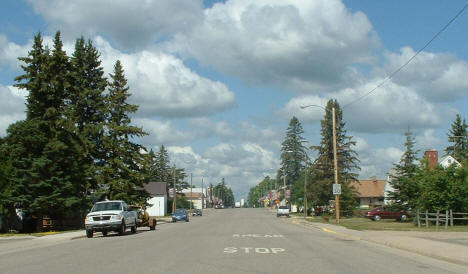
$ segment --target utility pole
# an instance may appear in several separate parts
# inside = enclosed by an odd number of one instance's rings
[[[193,199],[192,192],[192,173],[190,173],[190,213],[192,210],[192,203]]]
[[[307,166],[306,164],[305,173],[304,190],[304,218],[308,217],[307,216],[307,199],[306,194],[307,178],[308,169],[307,171]]]
[[[174,213],[176,204],[176,182],[175,173],[176,175],[175,169],[175,165],[173,168],[173,195],[174,195],[173,200],[172,213]]]
[[[204,187],[203,176],[202,179],[202,185],[201,183],[202,187],[202,205],[201,212],[203,212],[205,198],[205,194]]]
[[[334,174],[335,184],[338,184],[338,167],[337,150],[336,129],[336,118],[335,107],[332,108],[333,128],[333,139],[334,159]],[[339,225],[340,221],[340,195],[336,193],[335,197],[336,209],[335,207],[336,213],[336,221]]]

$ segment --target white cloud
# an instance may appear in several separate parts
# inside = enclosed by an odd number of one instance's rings
[[[452,101],[468,95],[468,67],[468,63],[450,54],[440,53],[422,52],[414,59],[394,77],[392,81],[399,85],[408,87],[416,91],[421,96],[427,98],[433,102],[448,101]],[[375,68],[373,74],[383,77],[389,75],[410,59],[416,53],[411,47],[403,47],[399,53],[387,52],[384,54],[386,65],[380,68]]]
[[[5,87],[5,86],[0,85],[0,135],[4,136],[9,125],[15,122],[26,118],[25,110],[26,112],[25,103],[25,93],[18,89],[14,87],[10,86]]]
[[[198,133],[196,134],[200,136],[209,137],[214,135],[223,139],[229,139],[233,138],[236,134],[232,128],[230,124],[224,121],[215,122],[205,117],[200,118],[194,118],[189,120],[190,124],[194,127],[192,131]]]
[[[280,85],[308,92],[317,92],[318,88],[325,89],[340,86],[344,83],[354,81],[356,70],[351,67],[355,64],[367,64],[373,61],[373,50],[380,44],[367,17],[361,12],[351,13],[340,0],[299,1],[287,0],[261,0],[257,1],[233,0],[222,3],[218,3],[205,10],[203,23],[196,25],[191,32],[177,34],[174,43],[170,43],[170,47],[184,51],[198,59],[204,64],[208,64],[225,73],[235,75],[248,82],[256,84]]]
[[[162,144],[167,145],[182,143],[191,140],[193,140],[196,136],[188,132],[181,131],[175,128],[170,121],[161,121],[153,119],[143,118],[134,118],[132,121],[135,125],[143,128],[149,135],[142,138],[143,142],[149,144],[154,145],[158,145]]]
[[[433,129],[429,129],[424,131],[423,130],[422,134],[418,135],[415,136],[416,147],[421,150],[423,151],[427,149],[434,149],[438,148],[442,145],[442,141],[437,137],[435,135],[435,130]]]
[[[190,146],[181,147],[177,146],[169,146],[168,149],[170,156],[178,166],[186,168],[186,172],[193,174],[193,180],[199,187],[202,176],[206,185],[209,183],[218,184],[224,177],[226,182],[233,190],[237,199],[240,195],[245,197],[250,187],[254,186],[263,179],[265,174],[279,166],[279,161],[272,151],[267,150],[256,144],[247,142],[238,145],[223,143],[210,147],[201,154],[196,153]]]
[[[19,68],[19,64],[20,64],[19,60],[17,58],[21,56],[26,56],[28,51],[28,47],[30,47],[30,45],[26,46],[21,46],[9,41],[6,36],[0,34],[0,65],[4,64],[8,64],[11,68],[15,69]]]
[[[107,72],[111,72],[114,64],[117,59],[121,60],[127,77],[132,95],[129,100],[133,103],[137,103],[140,107],[137,115],[141,116],[188,117],[204,116],[223,111],[235,105],[235,95],[222,82],[212,81],[199,75],[185,66],[181,60],[171,55],[160,52],[143,51],[132,54],[125,54],[115,49],[101,37],[95,37],[96,45],[102,53],[103,64]]]
[[[401,133],[409,126],[415,129],[424,129],[436,127],[441,127],[445,122],[444,116],[450,111],[443,106],[432,103],[411,88],[399,85],[390,81],[381,87],[372,94],[355,104],[347,105],[355,100],[379,84],[383,79],[376,78],[363,85],[352,88],[343,89],[333,95],[328,96],[337,99],[343,111],[343,118],[347,125],[347,129],[359,132],[382,133]],[[324,110],[318,107],[310,107],[302,110],[299,106],[312,104],[325,107],[328,98],[317,96],[303,96],[291,99],[278,113],[284,117],[290,117],[295,114],[301,121],[310,122],[316,122],[323,119]]]
[[[135,2],[122,0],[102,0],[98,1],[90,0],[71,1],[53,0],[29,0],[35,11],[42,16],[49,24],[49,29],[53,31],[60,29],[67,37],[75,38],[81,35],[92,36],[99,34],[104,35],[120,46],[127,49],[140,49],[160,39],[167,39],[173,32],[188,31],[201,18],[202,0],[148,0]]]

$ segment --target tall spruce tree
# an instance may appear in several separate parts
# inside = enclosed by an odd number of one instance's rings
[[[8,147],[8,156],[12,163],[13,168],[11,181],[14,186],[12,194],[15,198],[15,203],[26,211],[39,217],[46,215],[53,217],[60,217],[84,206],[83,183],[83,175],[79,160],[81,156],[80,141],[71,129],[70,123],[64,115],[64,108],[67,91],[70,87],[70,66],[68,57],[62,48],[60,32],[56,32],[52,52],[43,48],[40,33],[34,39],[33,49],[29,52],[28,57],[20,58],[26,65],[21,66],[26,73],[14,79],[18,82],[16,86],[29,92],[27,100],[27,118],[10,126],[6,140]]]
[[[105,153],[102,142],[106,117],[105,94],[104,94],[107,84],[103,69],[101,65],[100,56],[97,50],[90,40],[86,43],[83,37],[76,40],[74,53],[71,59],[71,80],[72,84],[67,97],[66,103],[67,103],[65,112],[69,120],[73,122],[76,133],[81,139],[83,143],[83,161],[82,165],[86,173],[87,183],[86,181],[87,189],[94,190],[97,188],[97,182],[101,173],[101,169],[105,160]]]
[[[333,199],[332,190],[332,185],[334,182],[334,161],[333,138],[333,130],[332,109],[335,108],[336,130],[336,136],[338,160],[338,179],[342,189],[342,193],[340,197],[341,209],[344,213],[351,211],[357,204],[357,202],[355,190],[350,187],[350,182],[357,180],[358,176],[356,172],[360,170],[357,154],[353,149],[356,143],[352,140],[353,136],[348,136],[343,119],[343,114],[341,108],[336,100],[329,100],[326,107],[324,119],[321,122],[321,141],[319,146],[310,147],[318,152],[317,159],[312,167],[314,176],[316,179],[310,186],[308,190],[308,196],[316,203],[320,205],[328,205],[329,201]]]
[[[463,121],[461,117],[458,113],[455,120],[451,125],[448,135],[447,133],[448,138],[448,142],[454,144],[449,146],[445,149],[446,153],[450,155],[460,162],[464,160],[468,160],[468,126],[464,118]]]
[[[307,159],[306,147],[304,145],[307,141],[301,136],[304,132],[301,124],[297,118],[293,117],[290,121],[288,128],[287,128],[285,140],[282,142],[281,153],[281,169],[282,170],[278,171],[279,176],[279,180],[283,180],[284,172],[286,175],[286,185],[292,185],[300,178],[305,162]]]
[[[171,182],[172,174],[172,170],[170,166],[170,160],[167,149],[162,144],[156,156],[156,180],[158,181],[170,183]]]
[[[405,150],[398,164],[394,164],[394,168],[390,173],[390,184],[394,190],[389,192],[389,196],[392,201],[394,206],[403,209],[413,208],[414,209],[417,204],[417,198],[419,194],[418,189],[418,185],[414,180],[417,169],[417,151],[414,147],[415,143],[415,138],[409,128],[404,134],[406,139],[405,144]]]
[[[130,96],[129,89],[121,63],[118,60],[115,64],[113,74],[110,75],[112,81],[108,84],[109,90],[109,94],[107,98],[107,117],[106,132],[102,142],[106,152],[106,163],[102,170],[102,177],[104,185],[102,185],[101,191],[111,199],[122,199],[130,203],[141,203],[146,201],[148,193],[142,188],[147,179],[144,172],[140,172],[144,167],[145,158],[141,151],[144,148],[138,144],[133,142],[133,138],[143,136],[147,134],[141,128],[131,125],[131,114],[137,111],[138,106],[130,104],[126,101]]]

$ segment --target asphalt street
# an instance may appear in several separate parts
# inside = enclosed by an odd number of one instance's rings
[[[100,233],[96,233],[94,238],[64,239],[46,239],[0,240],[0,273],[289,273],[446,273],[468,273],[468,268],[461,266],[399,250],[294,224],[291,218],[277,218],[275,214],[265,209],[220,209],[218,210],[205,210],[203,217],[191,217],[190,222],[170,223],[159,225],[155,231],[140,229],[137,234],[132,234],[128,231],[123,237],[113,233],[104,238]]]

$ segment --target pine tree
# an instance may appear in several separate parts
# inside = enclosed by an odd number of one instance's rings
[[[345,128],[345,122],[343,122],[343,114],[337,101],[335,100],[329,100],[327,104],[324,118],[321,122],[321,142],[319,146],[310,147],[318,151],[317,159],[312,167],[314,175],[317,180],[313,182],[308,190],[308,194],[318,205],[328,205],[330,200],[333,199],[332,192],[332,185],[334,182],[334,161],[333,138],[333,130],[332,109],[335,108],[336,130],[336,136],[338,160],[338,179],[342,189],[342,193],[340,196],[341,210],[345,213],[350,211],[357,205],[356,192],[349,186],[350,182],[357,180],[357,173],[360,169],[357,154],[352,148],[356,143],[352,140],[353,136],[347,136],[347,132]]]
[[[389,196],[395,206],[402,209],[415,208],[417,203],[418,189],[417,183],[414,180],[417,169],[417,152],[414,148],[415,142],[415,138],[409,128],[405,133],[406,140],[405,143],[405,151],[402,156],[399,163],[394,165],[393,171],[389,174],[390,178],[390,183],[393,189],[389,194]]]
[[[286,185],[292,185],[300,178],[302,170],[304,169],[304,164],[307,159],[306,148],[304,145],[307,141],[301,136],[304,132],[301,124],[297,118],[293,117],[290,121],[288,128],[287,128],[285,140],[283,141],[281,149],[281,165],[280,180],[283,180],[284,171],[286,175]]]
[[[107,101],[108,108],[107,115],[106,132],[102,142],[106,152],[106,163],[102,170],[102,182],[101,191],[111,199],[122,199],[129,203],[141,203],[145,201],[149,194],[142,188],[147,179],[144,172],[140,172],[144,167],[144,157],[141,151],[144,147],[133,142],[132,138],[144,136],[146,133],[141,128],[131,125],[131,118],[129,115],[137,111],[138,106],[130,104],[127,101],[130,95],[123,69],[120,61],[117,61],[114,67],[114,72],[110,76],[112,81],[108,84],[109,90]]]
[[[103,69],[101,65],[100,56],[97,50],[93,45],[91,41],[85,42],[83,37],[76,40],[75,46],[75,50],[71,59],[71,80],[72,84],[67,95],[66,102],[67,103],[65,112],[67,116],[68,120],[72,121],[74,127],[77,135],[81,138],[83,145],[82,149],[84,158],[82,165],[86,172],[87,183],[87,188],[94,190],[97,188],[97,182],[101,173],[101,169],[105,160],[105,153],[102,142],[104,131],[106,109],[104,94],[107,84]]]
[[[15,79],[19,88],[26,89],[29,93],[27,101],[27,117],[25,121],[18,122],[10,126],[6,140],[8,147],[8,156],[12,163],[14,176],[11,178],[14,188],[12,193],[15,197],[17,203],[25,210],[39,217],[46,215],[53,217],[58,217],[68,213],[72,210],[82,209],[84,205],[83,178],[82,168],[79,164],[81,155],[79,138],[73,133],[69,122],[64,115],[65,98],[70,85],[69,77],[70,67],[68,57],[62,48],[62,42],[58,31],[55,36],[53,51],[43,50],[40,34],[36,35],[33,50],[29,52],[29,57],[19,58],[27,64],[22,67],[25,73]]]
[[[164,145],[161,145],[160,149],[157,154],[156,157],[156,179],[157,181],[166,182],[171,183],[172,173],[170,166],[170,161],[168,153]]]
[[[449,133],[447,134],[448,138],[448,142],[453,143],[453,145],[449,146],[445,149],[446,153],[450,155],[460,162],[464,160],[468,160],[468,126],[464,118],[463,121],[458,113],[455,120],[452,124]]]

